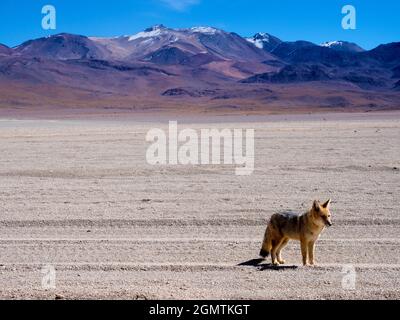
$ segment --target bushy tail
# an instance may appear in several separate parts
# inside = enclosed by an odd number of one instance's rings
[[[264,238],[261,249],[259,255],[264,258],[269,256],[270,252],[272,248],[272,240],[270,236],[270,233],[269,226],[268,226],[265,232]]]

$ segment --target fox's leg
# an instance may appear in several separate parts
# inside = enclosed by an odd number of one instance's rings
[[[277,265],[278,263],[276,257],[276,240],[272,240],[271,258],[271,261],[273,265]]]
[[[315,245],[315,241],[310,241],[308,244],[308,249],[309,261],[310,265],[314,265],[314,253]]]
[[[307,243],[303,238],[301,241],[301,249],[303,265],[306,266],[307,264]]]
[[[288,238],[287,238],[283,240],[280,245],[277,251],[277,259],[280,264],[284,264],[285,262],[286,261],[282,259],[281,255],[281,251],[287,244],[289,240]]]
[[[279,263],[279,261],[277,253],[280,246],[283,240],[283,238],[279,239],[276,239],[272,241],[272,248],[271,252],[272,264],[274,265],[278,265]]]

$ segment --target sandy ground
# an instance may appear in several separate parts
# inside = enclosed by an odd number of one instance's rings
[[[323,120],[302,118],[255,122],[196,123],[179,126],[195,128],[254,128],[256,132],[256,160],[254,173],[249,176],[236,176],[232,165],[172,166],[149,166],[145,160],[145,135],[149,128],[165,127],[165,123],[149,123],[144,121],[0,120],[0,298],[55,298],[57,294],[65,298],[180,299],[338,299],[400,298],[400,115],[347,117],[342,114],[339,119],[332,116]],[[317,267],[302,267],[298,242],[291,242],[284,252],[287,266],[273,270],[266,261],[256,261],[266,223],[272,213],[285,209],[305,211],[315,197],[323,200],[332,197],[333,226],[325,231],[317,244]],[[56,289],[42,288],[42,266],[52,264],[56,271]],[[347,286],[345,269],[355,269],[355,289]]]

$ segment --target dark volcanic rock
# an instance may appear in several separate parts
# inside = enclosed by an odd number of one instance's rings
[[[375,78],[368,76],[358,74],[360,73],[350,72],[349,74],[343,77],[344,80],[357,84],[361,86],[366,86],[364,85],[370,86],[381,87],[385,85],[385,82],[380,79]]]
[[[178,65],[183,63],[183,62],[188,60],[193,54],[184,51],[178,48],[174,47],[165,47],[150,54],[143,59],[145,61],[163,65]]]
[[[184,88],[172,88],[174,89],[169,89],[162,93],[162,96],[181,96],[198,97],[202,97],[215,95],[219,91],[217,90],[208,89],[204,89]]]
[[[330,80],[330,77],[324,67],[317,65],[291,65],[285,67],[277,73],[265,73],[256,75],[242,81],[244,83],[261,83],[265,82],[276,83],[289,83],[293,82],[314,81]]]
[[[397,67],[400,63],[400,42],[394,42],[387,44],[381,45],[371,51],[365,52],[365,56],[372,58],[386,64],[395,64]]]
[[[393,73],[392,79],[393,78],[400,78],[400,65],[392,69]]]
[[[317,45],[311,42],[305,41],[296,41],[294,42],[283,42],[277,46],[274,50],[271,51],[271,53],[285,60],[289,59],[290,61],[290,56],[295,52],[300,49],[306,47],[318,47]]]
[[[316,46],[307,46],[298,49],[293,52],[286,59],[292,63],[318,63],[327,65],[332,66],[337,66],[341,67],[348,66],[358,66],[360,62],[354,59],[354,53],[351,53],[342,51],[338,51],[324,47]]]

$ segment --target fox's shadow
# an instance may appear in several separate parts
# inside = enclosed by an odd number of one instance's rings
[[[238,264],[237,266],[249,266],[254,267],[260,270],[260,271],[267,270],[277,270],[296,269],[299,267],[295,265],[274,265],[271,263],[261,263],[266,261],[264,260],[266,259],[258,258],[256,259],[252,259]]]

